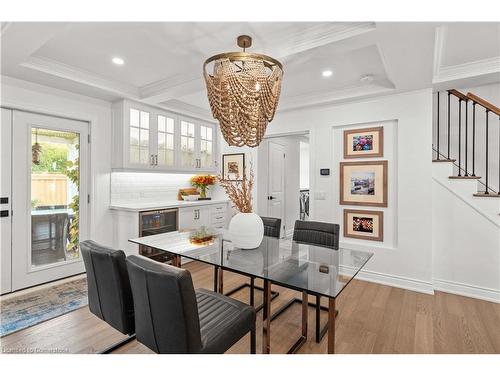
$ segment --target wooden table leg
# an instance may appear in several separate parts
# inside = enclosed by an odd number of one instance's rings
[[[328,354],[334,354],[335,352],[335,318],[336,314],[335,307],[335,298],[329,298],[328,319]]]
[[[262,354],[268,354],[270,353],[271,317],[271,282],[267,280],[264,280],[263,312],[262,333]]]

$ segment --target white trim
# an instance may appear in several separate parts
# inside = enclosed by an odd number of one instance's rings
[[[443,53],[444,46],[447,34],[448,27],[443,25],[444,26],[437,27],[435,33],[434,55],[433,68],[433,76],[436,77],[438,76],[441,68]]]
[[[435,84],[455,80],[479,76],[488,74],[492,74],[500,72],[500,56],[490,58],[451,66],[440,68],[438,74],[434,75],[432,83]]]
[[[366,270],[361,270],[356,276],[355,278],[361,280],[389,286],[432,295],[434,294],[433,284],[430,282],[396,275],[392,275],[374,271]],[[352,268],[347,266],[340,266],[340,274],[352,274]]]
[[[500,303],[500,290],[496,289],[482,287],[458,282],[437,279],[433,279],[433,284],[435,290],[458,295],[484,300],[496,303]]]
[[[473,209],[479,214],[496,226],[500,228],[500,222],[498,218],[499,217],[494,217],[489,214],[468,200],[464,197],[460,195],[449,186],[445,183],[436,177],[433,176],[433,180],[439,184],[441,186],[446,189]],[[471,199],[474,198],[472,195]],[[494,199],[498,199],[496,198],[491,198]]]
[[[128,98],[139,98],[139,90],[135,86],[113,81],[97,75],[51,59],[43,57],[31,57],[26,61],[21,63],[20,66],[52,75],[61,78],[66,79],[117,94],[122,95]]]

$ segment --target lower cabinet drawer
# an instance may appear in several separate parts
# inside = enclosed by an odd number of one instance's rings
[[[225,223],[226,221],[226,216],[222,214],[213,214],[211,218],[211,223],[214,224],[221,223]]]

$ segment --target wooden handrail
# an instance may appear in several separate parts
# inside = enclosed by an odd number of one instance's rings
[[[469,92],[467,95],[467,98],[487,109],[492,112],[500,116],[500,108],[499,108],[483,99]]]
[[[448,90],[449,93],[465,101],[468,101],[469,98],[464,94],[455,89],[452,89]]]

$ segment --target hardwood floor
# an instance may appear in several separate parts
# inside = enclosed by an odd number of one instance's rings
[[[336,323],[336,353],[500,353],[500,304],[439,292],[433,296],[377,284],[354,280],[337,300],[338,317]],[[78,310],[4,337],[0,341],[1,351],[5,353],[14,352],[39,352],[96,353],[119,341],[125,337],[94,316],[85,307]],[[271,338],[271,353],[285,353],[301,333],[301,304],[296,304],[272,323]],[[203,264],[193,262],[185,265],[192,273],[195,287],[212,288],[213,269]],[[327,353],[326,336],[319,345],[314,340],[314,311],[310,307],[308,340],[298,353]],[[152,353],[149,349],[134,340],[114,353]],[[281,295],[272,303],[273,311],[293,296],[300,294],[273,285],[273,290],[278,290]],[[224,272],[224,289],[229,290],[245,281],[244,277]],[[249,353],[249,334],[230,349],[227,353]],[[260,352],[261,316],[260,312],[257,317],[258,332],[257,347]],[[248,289],[232,296],[248,302]],[[256,291],[256,304],[260,304],[262,293]],[[326,323],[326,313],[322,311],[322,324]]]

